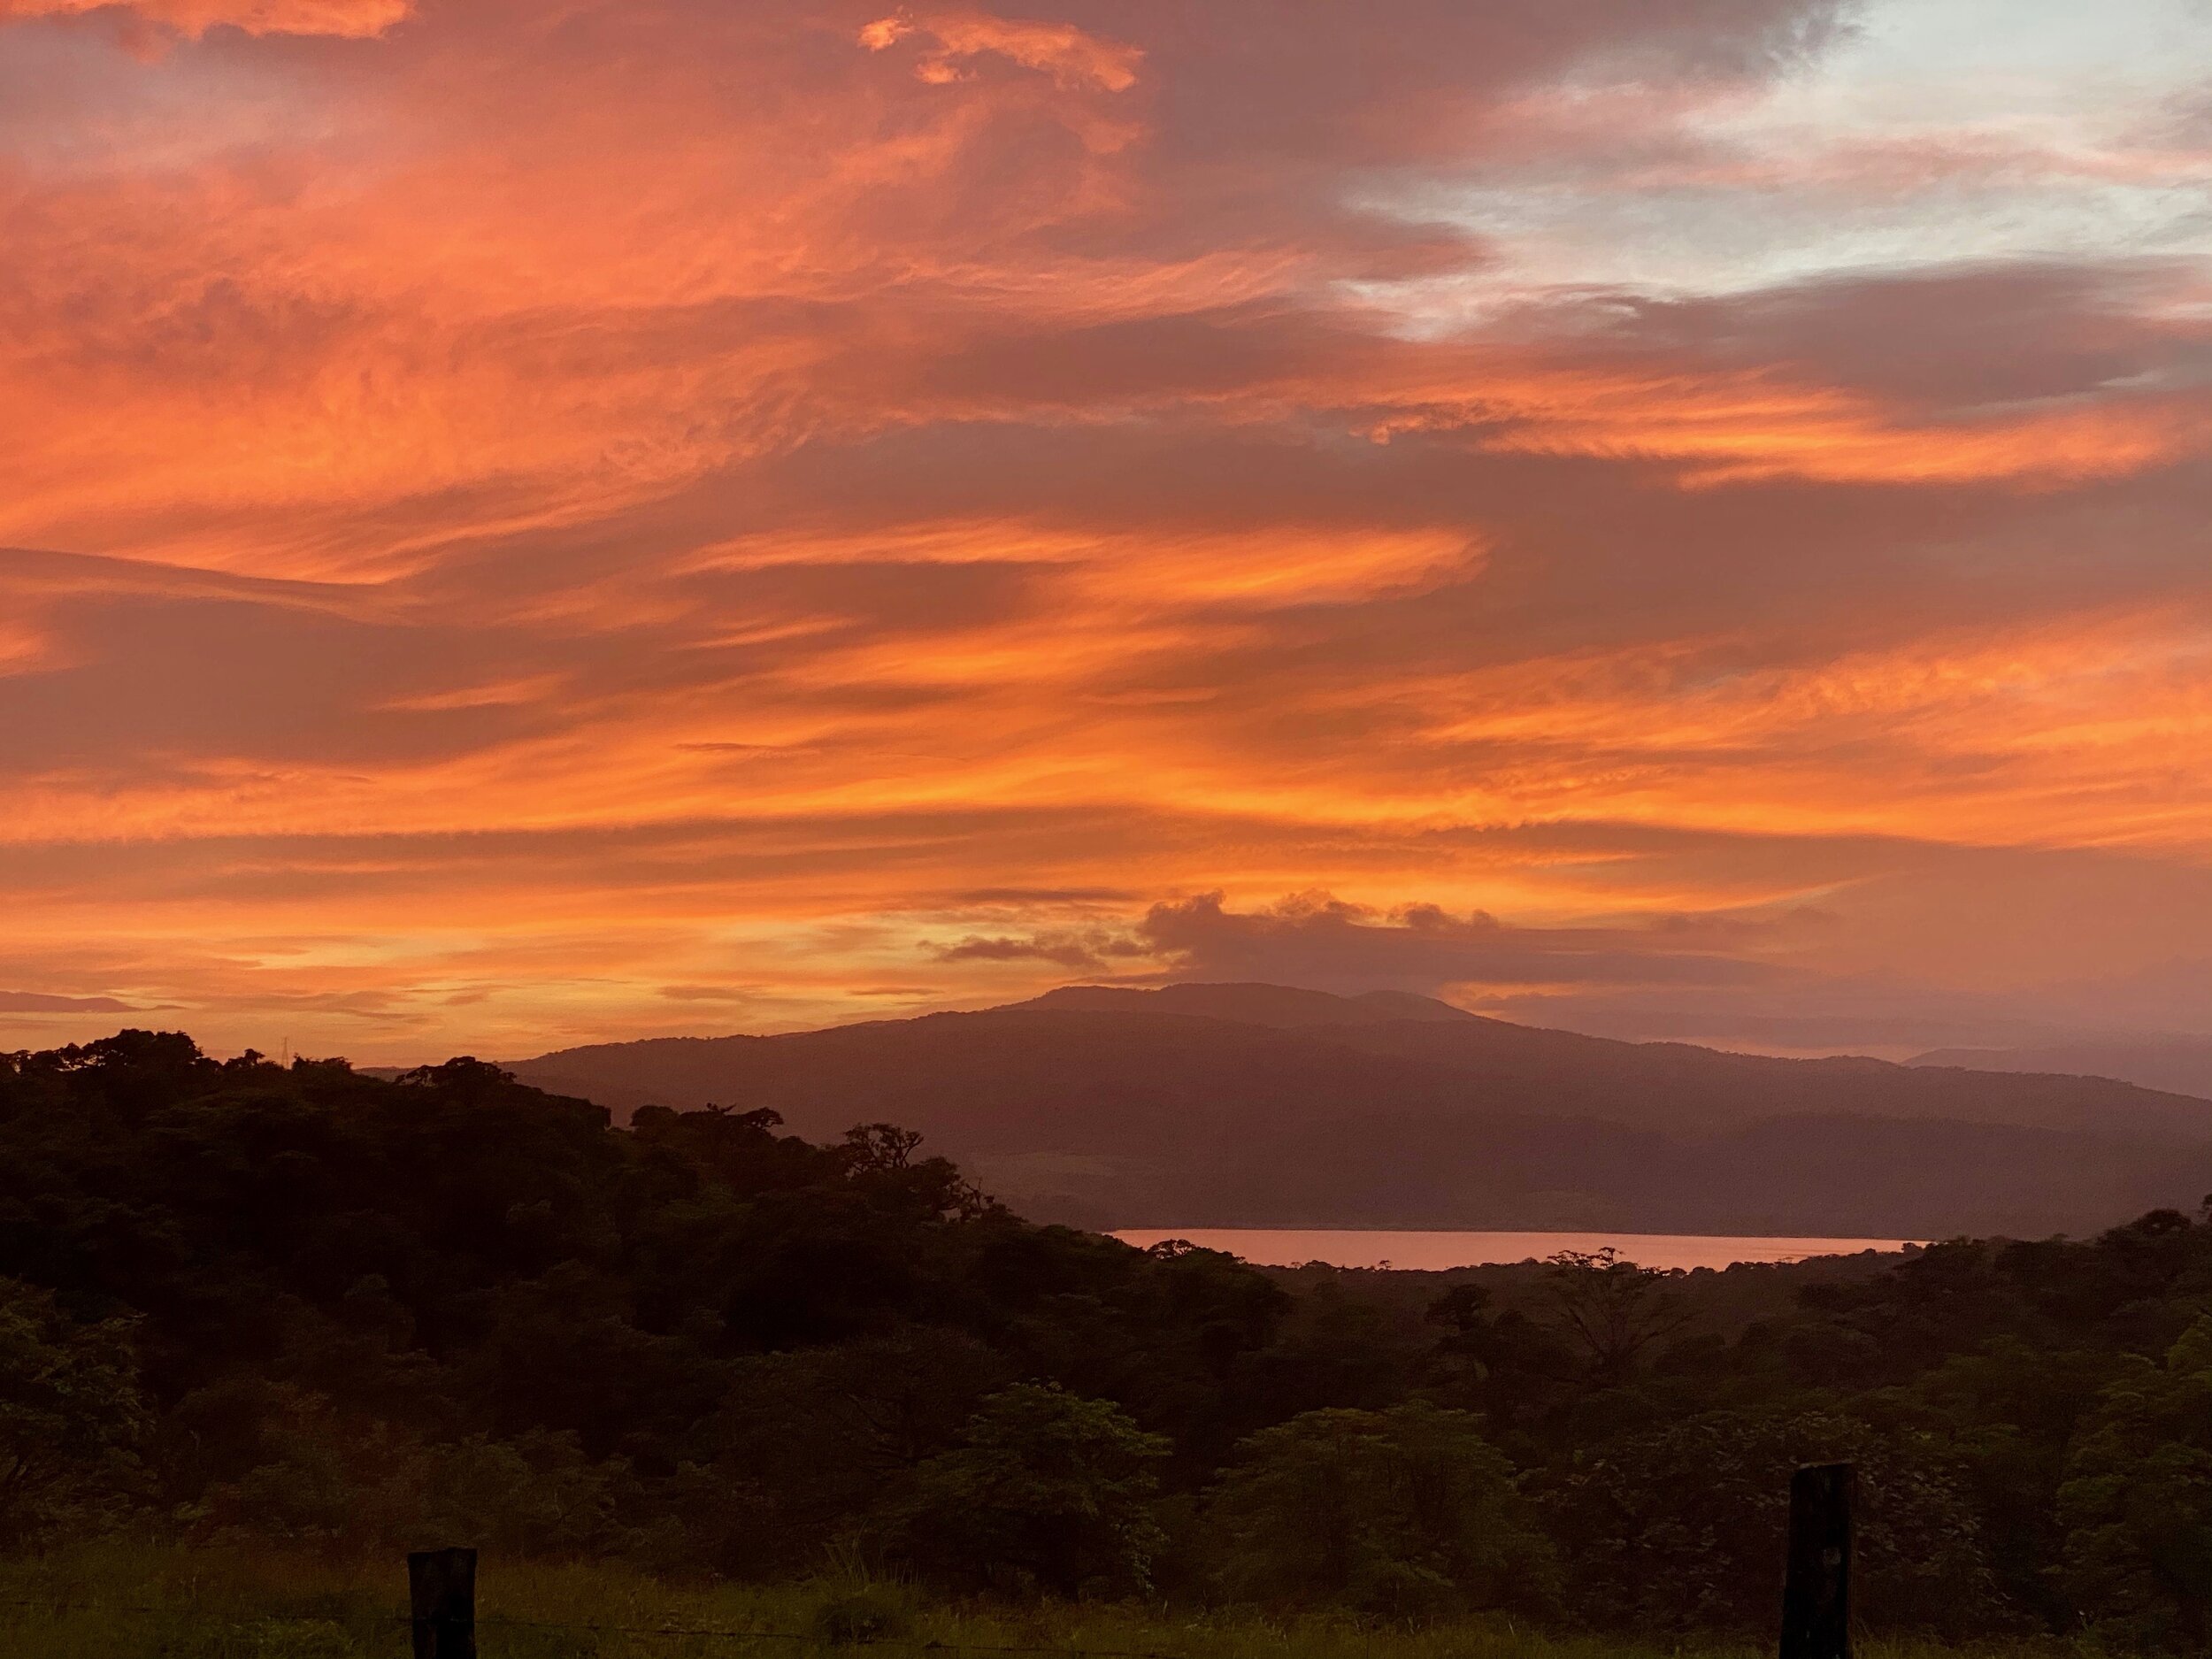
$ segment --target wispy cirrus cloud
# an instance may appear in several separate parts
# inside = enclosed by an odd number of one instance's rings
[[[73,996],[48,993],[0,990],[0,1012],[31,1014],[63,1014],[96,1017],[138,1011],[134,1005],[109,996]]]
[[[2212,595],[2200,552],[2212,402],[2211,250],[2180,211],[2207,170],[2187,97],[2212,25],[2168,0],[2131,0],[2091,43],[2062,7],[2008,9],[1997,75],[1985,0],[1327,4],[653,5],[149,4],[111,19],[163,31],[159,52],[49,7],[0,34],[0,174],[14,279],[1,287],[0,780],[15,981],[47,995],[168,1007],[213,1040],[406,1059],[729,1021],[776,1025],[1025,995],[1057,978],[1187,975],[1401,984],[1608,1030],[1867,1033],[1916,997],[1958,1024],[2184,1018],[2200,993],[2170,918],[2193,916],[2212,795],[2188,764],[2212,714]],[[5,1010],[20,1039],[87,1033],[109,1010]]]
[[[0,26],[15,19],[109,12],[129,15],[195,38],[219,26],[234,28],[250,35],[303,35],[363,38],[379,36],[412,13],[414,0],[0,0]]]

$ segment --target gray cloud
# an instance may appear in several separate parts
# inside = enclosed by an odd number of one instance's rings
[[[107,996],[74,996],[52,994],[0,990],[0,1012],[20,1013],[119,1013],[141,1011],[138,1005]]]
[[[1289,900],[1268,910],[1237,912],[1226,908],[1219,893],[1151,907],[1140,926],[1141,936],[1179,979],[1273,981],[1343,992],[1382,988],[1430,991],[1451,985],[1609,984],[1737,987],[1770,979],[1777,971],[1727,951],[1727,930],[1688,919],[1647,928],[1509,926],[1482,912],[1455,917],[1433,905],[1413,905],[1386,916],[1321,895]],[[1694,949],[1701,932],[1712,939],[1709,951]]]

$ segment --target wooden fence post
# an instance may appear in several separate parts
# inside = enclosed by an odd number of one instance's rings
[[[413,1659],[476,1659],[474,1621],[474,1584],[478,1552],[472,1548],[448,1548],[408,1554]]]
[[[1849,1586],[1853,1539],[1854,1466],[1847,1463],[1800,1468],[1792,1478],[1787,1561],[1779,1650],[1781,1659],[1850,1659]]]

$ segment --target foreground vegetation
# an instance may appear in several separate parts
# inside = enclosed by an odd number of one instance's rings
[[[551,1564],[487,1560],[480,1586],[480,1645],[487,1659],[717,1659],[881,1653],[890,1659],[930,1654],[1041,1659],[1070,1655],[1194,1659],[1755,1659],[1764,1644],[1640,1643],[1599,1636],[1560,1636],[1495,1615],[1390,1628],[1335,1616],[1268,1618],[1248,1613],[1176,1613],[1154,1606],[1047,1601],[1019,1606],[934,1600],[908,1586],[849,1574],[780,1586],[671,1582],[615,1564]],[[188,1549],[112,1540],[0,1567],[0,1651],[21,1659],[396,1659],[409,1651],[403,1572],[397,1560],[347,1561],[296,1550]],[[1862,1659],[2107,1659],[2099,1648],[2052,1641],[1946,1648],[1909,1640],[1862,1645]]]
[[[1848,1457],[1862,1471],[1861,1612],[1870,1633],[1962,1642],[2062,1639],[2201,1652],[2212,1636],[2212,1222],[2159,1211],[2088,1242],[1956,1241],[1890,1267],[1679,1277],[1598,1256],[1440,1282],[1345,1274],[1269,1275],[1187,1246],[1144,1250],[1012,1217],[895,1127],[869,1124],[827,1148],[782,1134],[773,1110],[641,1111],[629,1129],[465,1059],[384,1082],[332,1062],[210,1061],[180,1035],[127,1033],[100,1044],[0,1058],[0,1556],[28,1560],[105,1537],[151,1539],[147,1594],[226,1583],[216,1563],[272,1547],[290,1561],[388,1563],[422,1541],[471,1541],[493,1562],[595,1562],[599,1578],[503,1568],[518,1603],[677,1595],[651,1581],[742,1583],[703,1594],[792,1618],[832,1561],[995,1616],[1064,1632],[1168,1609],[1157,1627],[1255,1642],[1286,1620],[1317,1642],[1341,1622],[1527,1645],[1600,1632],[1672,1644],[1763,1639],[1772,1629],[1787,1473],[1798,1463]],[[325,1646],[371,1640],[347,1621],[389,1593],[325,1565],[285,1579],[336,1595]],[[95,1610],[46,1619],[53,1640],[127,1602],[111,1586]],[[96,1651],[189,1653],[184,1637]]]

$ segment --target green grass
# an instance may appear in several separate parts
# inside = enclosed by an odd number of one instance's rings
[[[895,1586],[836,1580],[781,1587],[683,1585],[612,1566],[537,1564],[487,1558],[479,1571],[479,1646],[482,1659],[960,1659],[1006,1649],[1005,1659],[1074,1653],[1171,1655],[1173,1659],[1755,1659],[1750,1647],[1635,1643],[1546,1634],[1501,1618],[1417,1631],[1381,1631],[1340,1621],[1271,1622],[1243,1615],[1179,1616],[1126,1606],[1051,1606],[1011,1609],[926,1604]],[[0,1566],[0,1652],[12,1659],[399,1659],[409,1654],[403,1562],[340,1563],[315,1555],[107,1543]],[[1869,1643],[1863,1659],[1959,1659],[1960,1649]],[[1989,1659],[2044,1659],[2078,1649],[2014,1647],[1983,1650]],[[824,1632],[839,1628],[881,1632],[864,1647],[838,1646]]]

